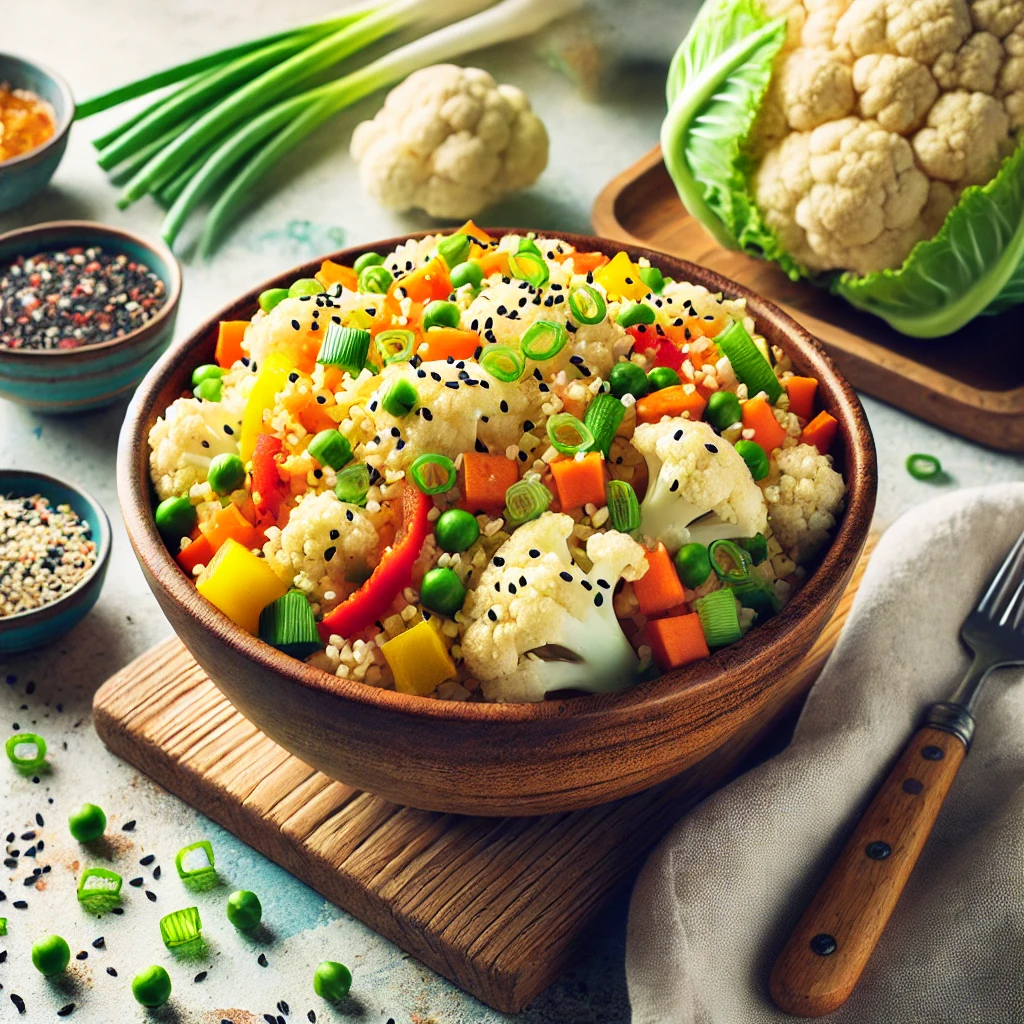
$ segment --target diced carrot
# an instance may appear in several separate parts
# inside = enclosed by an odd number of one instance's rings
[[[491,243],[495,240],[482,229],[475,225],[472,219],[470,219],[454,233],[466,235],[485,246]]]
[[[351,291],[358,291],[358,276],[353,268],[342,265],[328,259],[323,261],[320,269],[315,275],[315,279],[327,289],[336,284],[340,284],[345,288]]]
[[[822,411],[805,426],[800,438],[801,442],[812,445],[817,448],[820,454],[828,454],[836,437],[838,425],[837,420],[827,412]]]
[[[483,340],[477,332],[447,327],[433,327],[427,331],[417,350],[417,354],[425,361],[446,359],[450,356],[456,360],[472,359],[479,347],[483,345]]]
[[[495,274],[503,276],[510,276],[508,257],[508,252],[503,250],[493,250],[484,253],[476,259],[483,273],[485,279]]]
[[[518,468],[515,462],[504,455],[475,452],[464,452],[462,468],[462,489],[467,509],[499,509],[504,507],[506,492],[519,478]]]
[[[470,247],[467,259],[470,260],[476,260],[487,251],[484,247],[475,242],[473,242]]]
[[[580,508],[589,503],[602,507],[606,502],[605,491],[604,460],[600,452],[588,452],[581,460],[571,457],[552,462],[550,467],[560,502],[563,511]]]
[[[388,298],[393,297],[396,290],[401,288],[405,295],[417,302],[425,303],[437,299],[447,299],[452,290],[448,271],[442,259],[436,258],[425,265],[398,279],[389,287]]]
[[[707,404],[706,399],[690,384],[680,384],[661,389],[642,398],[636,402],[636,414],[638,423],[656,423],[666,416],[681,416],[694,420],[700,420]]]
[[[701,331],[705,337],[714,338],[732,323],[732,318],[726,314],[722,313],[715,313],[717,314],[706,316],[702,316],[699,320]]]
[[[814,414],[814,408],[818,382],[815,378],[792,376],[785,383],[785,388],[789,397],[789,409],[800,418],[806,420],[811,420]]]
[[[633,583],[634,592],[639,604],[641,613],[649,617],[673,608],[685,601],[685,591],[671,557],[663,544],[659,542],[656,548],[646,551],[648,568],[645,574]]]
[[[219,325],[218,338],[215,353],[216,364],[227,369],[244,357],[245,353],[241,346],[246,330],[250,325],[250,321],[221,321]]]
[[[609,257],[601,252],[573,252],[561,255],[556,252],[555,257],[559,262],[564,262],[571,257],[573,261],[573,270],[575,274],[585,275],[598,269],[609,262]]]
[[[176,558],[177,563],[190,578],[194,576],[193,569],[198,565],[206,566],[215,553],[215,550],[207,535],[200,532],[199,537],[191,542],[188,547],[179,553]]]
[[[660,668],[665,672],[708,657],[710,653],[704,636],[699,617],[696,613],[681,615],[649,621],[646,629],[647,641]]]
[[[660,325],[664,336],[679,348],[683,347],[704,336],[700,317],[685,317],[679,325],[673,320],[662,321]]]
[[[333,396],[329,405],[326,400],[322,403],[317,401],[318,396],[327,399],[324,393],[310,393],[305,396],[305,401],[297,413],[299,421],[309,433],[316,434],[323,430],[336,428],[338,420],[330,415],[328,410],[334,406]]]
[[[215,553],[229,539],[234,539],[247,548],[255,547],[256,533],[252,525],[232,502],[217,512],[213,518],[203,526],[204,533]]]
[[[742,403],[742,423],[744,430],[753,430],[753,440],[761,446],[769,456],[773,450],[781,446],[787,435],[785,431],[775,418],[772,407],[763,394]]]

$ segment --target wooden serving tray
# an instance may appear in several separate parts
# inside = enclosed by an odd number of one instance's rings
[[[595,202],[592,217],[595,233],[626,243],[649,247],[706,266],[751,288],[783,308],[817,336],[849,381],[858,389],[950,431],[992,447],[1008,451],[1024,451],[1024,307],[994,317],[982,317],[947,339],[917,340],[904,337],[877,318],[853,309],[846,302],[804,282],[792,282],[776,265],[721,248],[684,209],[662,160],[660,147],[656,147],[606,186]]]

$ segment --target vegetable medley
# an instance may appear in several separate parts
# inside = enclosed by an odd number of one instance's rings
[[[366,253],[349,268],[326,260],[315,277],[262,293],[253,320],[221,323],[215,363],[194,369],[193,393],[177,399],[150,431],[151,475],[159,499],[155,524],[202,595],[241,626],[280,650],[340,676],[403,692],[454,700],[537,701],[554,691],[606,692],[707,657],[779,611],[826,547],[843,505],[846,487],[830,458],[838,423],[816,405],[817,380],[795,374],[786,355],[759,336],[742,300],[727,300],[620,253],[577,252],[564,240],[509,234],[495,241],[470,222],[454,234],[409,241],[387,254]]]

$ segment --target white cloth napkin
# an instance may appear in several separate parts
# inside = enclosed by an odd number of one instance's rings
[[[863,808],[918,724],[926,704],[948,697],[970,662],[958,638],[962,621],[1024,526],[1024,484],[1007,484],[955,492],[910,511],[885,533],[867,569],[847,626],[804,708],[792,742],[784,751],[707,799],[676,826],[654,853],[640,876],[631,902],[626,963],[633,1024],[771,1024],[796,1020],[773,1007],[766,985],[772,963]],[[975,740],[908,886],[854,994],[828,1021],[849,1024],[1018,1024],[1024,1021],[1024,682],[1024,670],[1011,667],[990,676],[978,710]]]

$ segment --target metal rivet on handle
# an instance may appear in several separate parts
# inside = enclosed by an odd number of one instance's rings
[[[883,860],[889,857],[891,853],[891,847],[885,841],[874,841],[866,845],[865,852],[868,857],[875,860]]]
[[[903,791],[909,794],[914,795],[918,794],[924,789],[923,785],[918,779],[908,778],[903,782],[902,787]]]
[[[921,748],[921,756],[926,759],[934,761],[938,761],[944,759],[945,753],[940,747],[933,745],[929,745]]]
[[[837,944],[834,937],[826,933],[819,933],[810,940],[810,948],[816,954],[822,956],[828,956],[835,952],[837,948]]]

